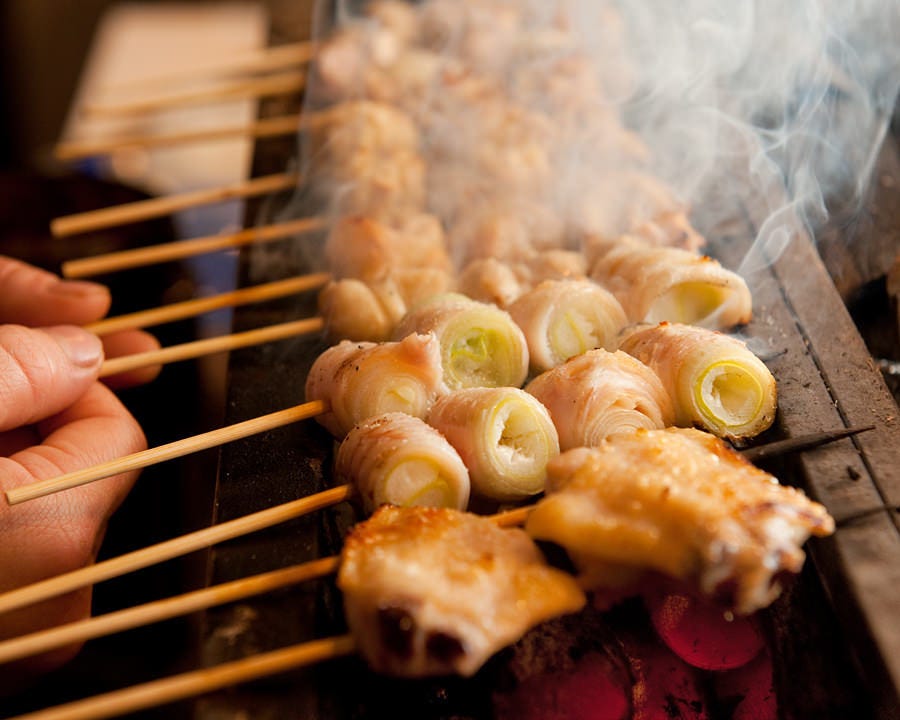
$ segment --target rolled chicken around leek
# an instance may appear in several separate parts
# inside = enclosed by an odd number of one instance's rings
[[[563,451],[577,447],[592,447],[608,437],[619,434],[629,434],[638,429],[661,429],[672,425],[674,418],[672,402],[662,383],[653,370],[624,352],[596,349],[575,357],[560,365],[539,375],[526,386],[525,390],[533,395],[548,409],[559,434],[560,446]]]
[[[335,480],[352,485],[367,515],[382,505],[446,507],[461,510],[467,507],[470,490],[469,473],[458,452],[438,431],[420,419],[403,413],[393,412],[370,418],[351,429],[336,452]]]
[[[327,349],[315,360],[308,374],[305,389],[307,400],[323,400],[330,408],[316,420],[338,438],[343,438],[354,425],[374,416],[396,411],[422,418],[427,414],[435,398],[448,390],[443,382],[440,360],[440,348],[437,338],[431,334],[419,335],[413,334],[400,341],[380,343],[344,341]]]
[[[737,338],[699,327],[674,323],[661,323],[654,326],[638,325],[623,331],[620,340],[620,348],[652,368],[660,378],[674,402],[677,425],[685,427],[696,425],[718,436],[730,438],[752,437],[767,429],[773,422],[776,410],[777,394],[775,379],[764,363]]]
[[[458,390],[437,399],[426,419],[428,423],[440,431],[456,449],[469,470],[473,491],[481,496],[502,501],[515,501],[535,495],[544,489],[547,462],[560,453],[558,435],[548,410],[534,397],[519,388],[501,387],[497,388],[471,388]]]
[[[631,322],[679,322],[722,330],[750,321],[752,313],[751,294],[744,280],[737,274],[723,267],[714,259],[684,249],[653,246],[635,237],[626,235],[614,240],[596,237],[587,240],[585,245],[590,277],[608,289],[618,298]]]
[[[616,349],[619,331],[628,323],[620,302],[609,292],[595,283],[587,280],[546,280],[524,294],[509,306],[508,311],[524,333],[528,344],[531,370],[536,374],[547,370],[574,356],[595,348],[603,348],[611,351]]]
[[[521,386],[526,379],[529,361],[525,337],[508,313],[493,305],[476,301],[456,293],[445,293],[426,301],[409,312],[400,322],[395,331],[395,337],[402,337],[412,333],[432,333],[438,337],[445,384],[452,390],[471,387]]]

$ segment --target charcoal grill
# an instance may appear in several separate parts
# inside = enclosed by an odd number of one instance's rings
[[[779,382],[779,410],[776,424],[760,442],[836,428],[873,425],[875,429],[817,450],[778,459],[770,468],[785,482],[799,486],[828,507],[838,523],[834,537],[809,543],[811,561],[800,578],[766,615],[783,715],[791,718],[900,717],[900,478],[900,427],[898,408],[847,308],[846,274],[841,293],[835,283],[834,257],[840,254],[848,271],[860,264],[842,243],[840,228],[832,229],[819,249],[808,236],[798,235],[772,266],[750,278],[756,317],[744,331],[756,348],[768,348],[766,360]],[[393,717],[481,717],[486,690],[480,679],[443,683],[396,681],[374,677],[356,660],[344,660],[205,697],[197,703],[196,717],[203,720],[225,717],[336,719],[382,717],[389,708]],[[332,438],[309,421],[232,444],[221,450],[213,521],[218,522],[328,488]],[[211,665],[342,630],[340,600],[331,582],[323,580],[206,613],[202,643],[203,663]],[[335,553],[345,530],[357,519],[349,506],[342,506],[216,547],[210,552],[209,583],[216,583]],[[306,370],[325,346],[317,337],[232,353],[229,369],[226,423],[238,422],[301,401]],[[269,244],[241,254],[242,281],[253,283],[311,269],[306,258],[315,256],[315,238],[309,256],[289,243]],[[881,231],[900,228],[900,165],[892,138],[883,147],[877,177],[887,179],[873,199]],[[711,253],[733,268],[741,261],[756,234],[748,211],[706,231],[712,242]],[[307,297],[239,309],[235,317],[236,331],[315,313],[315,298]],[[295,152],[294,142],[269,140],[257,144],[255,174],[278,172]],[[261,212],[276,213],[290,206],[290,198],[283,197],[250,209],[249,223]],[[276,115],[300,108],[293,99],[265,102],[262,115]]]

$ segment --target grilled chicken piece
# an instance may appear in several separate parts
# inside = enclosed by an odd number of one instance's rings
[[[495,306],[475,301],[456,292],[436,296],[414,308],[401,320],[394,333],[399,338],[411,333],[433,333],[439,339],[445,384],[452,390],[468,387],[480,387],[521,386],[527,376],[529,359],[525,337],[508,313]]]
[[[332,340],[383,341],[392,336],[395,326],[411,307],[435,294],[450,291],[453,282],[451,262],[445,246],[441,225],[434,216],[422,213],[411,215],[398,224],[389,225],[372,217],[355,215],[342,218],[335,223],[325,245],[325,255],[329,268],[337,279],[325,286],[319,296],[319,309],[325,321],[328,335]]]
[[[437,396],[446,392],[441,365],[439,340],[432,334],[412,334],[399,341],[379,343],[344,341],[325,350],[314,362],[308,374],[305,388],[306,400],[323,400],[330,408],[315,419],[336,437],[343,438],[353,426],[374,416],[389,412],[402,412],[421,418],[426,415]]]
[[[352,428],[339,447],[335,460],[335,481],[353,486],[365,513],[370,514],[382,505],[450,507],[462,510],[466,508],[470,493],[469,472],[458,452],[440,432],[420,419],[400,412],[391,412],[371,418]]]
[[[324,252],[328,266],[337,278],[355,278],[368,283],[378,282],[406,271],[429,268],[451,274],[452,264],[445,244],[443,231],[438,219],[432,215],[419,213],[405,218],[398,225],[388,225],[374,218],[357,215],[342,218],[335,223],[326,242]]]
[[[720,330],[724,330],[749,321],[752,315],[752,298],[746,282],[737,274],[723,267],[712,258],[678,248],[654,246],[634,236],[626,235],[614,240],[595,237],[588,240],[585,249],[592,278],[609,289],[620,301],[631,322],[679,322]]]
[[[672,424],[674,417],[672,402],[660,380],[652,370],[634,358],[621,351],[610,352],[603,349],[594,349],[574,357],[534,378],[525,388],[548,408],[559,433],[560,446],[562,450],[585,446],[590,447],[615,434],[630,433],[639,428],[652,429],[664,428]]]
[[[673,400],[676,414],[675,424],[684,427],[697,426],[721,437],[736,438],[753,437],[770,427],[775,417],[777,398],[776,380],[764,363],[738,338],[704,328],[676,323],[660,323],[656,325],[638,325],[627,328],[620,335],[619,348],[646,364],[657,373]]]
[[[530,628],[550,618],[579,610],[585,603],[584,595],[571,576],[548,566],[536,546],[521,529],[501,529],[491,519],[448,509],[383,506],[368,520],[354,527],[345,541],[337,583],[344,595],[345,615],[363,657],[377,672],[414,677],[449,674],[472,675],[491,655],[520,637]]]
[[[420,137],[418,128],[408,114],[393,106],[368,100],[340,102],[323,113],[325,120],[312,135],[312,175],[317,191],[332,203],[334,211],[340,214],[364,214],[382,219],[391,220],[419,212],[424,205],[426,184],[426,163],[420,152]]]
[[[531,372],[538,374],[558,365],[572,357],[596,348],[602,348],[612,351],[616,349],[619,331],[628,323],[620,302],[608,291],[590,280],[546,280],[522,295],[508,307],[508,311],[525,335],[528,344]]]
[[[799,572],[805,557],[801,547],[810,535],[824,536],[834,531],[834,522],[823,506],[808,499],[801,491],[780,485],[773,476],[757,468],[715,436],[698,430],[672,428],[613,437],[594,448],[580,448],[562,454],[548,465],[547,497],[538,503],[528,518],[526,529],[532,537],[560,544],[597,587],[604,585],[607,570],[653,570],[695,584],[701,592],[746,615],[766,606],[780,593],[783,574]],[[615,572],[613,582],[617,584],[622,574]]]
[[[438,398],[426,418],[427,422],[441,432],[459,453],[470,473],[473,490],[483,497],[504,501],[516,501],[535,495],[543,490],[548,461],[559,454],[558,434],[548,411],[535,397],[518,388],[509,387],[489,388],[478,387],[458,390]]]

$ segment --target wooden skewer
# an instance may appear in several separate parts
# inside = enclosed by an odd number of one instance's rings
[[[141,134],[93,140],[72,141],[58,144],[54,150],[54,156],[61,161],[70,161],[108,154],[120,150],[140,147],[144,148],[172,146],[182,144],[219,141],[237,137],[262,138],[293,135],[301,129],[300,115],[289,115],[281,117],[269,118],[246,124],[190,130],[169,133]]]
[[[168,215],[178,211],[201,205],[227,201],[232,199],[252,197],[295,187],[298,181],[297,173],[283,173],[260,177],[229,185],[144,200],[61,217],[51,221],[50,228],[55,237],[65,237],[94,230],[117,226]]]
[[[747,459],[756,462],[772,457],[784,454],[812,449],[841,439],[874,429],[875,426],[865,426],[810,434],[773,442],[755,447],[744,449],[740,451]]]
[[[241,536],[277,525],[349,499],[353,492],[349,485],[342,485],[310,496],[292,501],[187,534],[88,566],[0,594],[0,613],[11,611],[73,590],[113,578]]]
[[[112,253],[65,262],[62,266],[62,274],[68,278],[82,278],[110,272],[140,267],[152,264],[182,259],[216,251],[237,248],[245,245],[272,241],[293,235],[318,231],[327,228],[328,222],[325,218],[314,217],[300,219],[254,228],[250,228],[234,233],[207,236]]]
[[[298,666],[356,653],[356,644],[351,634],[299,644],[210,668],[185,673],[89,698],[22,716],[17,720],[76,720],[113,717],[128,712],[149,708],[284,671]],[[149,623],[322,576],[337,571],[340,559],[337,555],[293,567],[262,574],[118,612],[0,643],[0,662],[5,662],[49,649]],[[521,524],[532,508],[526,506],[491,516],[494,521],[504,527]],[[349,497],[350,488],[344,485]]]
[[[13,505],[125,472],[141,469],[154,464],[217,446],[322,414],[326,411],[326,405],[320,401],[312,401],[279,411],[129,455],[74,472],[5,491],[8,504]],[[0,601],[0,612],[4,605]]]
[[[86,105],[81,110],[83,115],[93,117],[121,117],[154,112],[179,107],[249,98],[289,94],[303,90],[306,80],[306,71],[292,71],[266,77],[232,80],[213,88],[185,91],[148,99],[119,104],[101,105]]]
[[[143,328],[199,315],[219,309],[264,301],[306,291],[324,285],[331,278],[331,274],[323,272],[303,275],[206,297],[199,298],[105,319],[85,325],[84,328],[98,335],[102,335],[129,329]]]
[[[50,650],[120,632],[231,602],[262,594],[281,588],[329,575],[337,571],[340,558],[336,555],[248,577],[168,598],[74,622],[0,642],[0,665]]]
[[[102,90],[104,95],[124,90],[133,90],[135,84],[145,87],[150,86],[170,87],[174,83],[181,81],[195,82],[199,79],[212,76],[224,77],[274,71],[308,63],[315,57],[315,44],[306,40],[302,42],[288,43],[249,51],[232,58],[220,58],[213,62],[205,65],[140,79],[126,85],[107,85]]]
[[[142,353],[137,353],[105,361],[101,367],[99,377],[107,377],[131,370],[176,362],[208,355],[318,332],[324,328],[324,320],[318,316],[294,321],[272,325],[248,331],[194,341]]]
[[[356,643],[352,635],[343,635],[303,643],[212,667],[191,671],[28,714],[10,720],[99,720],[196,696],[226,687],[331,659],[355,654]]]
[[[330,556],[229,582],[106,614],[74,622],[0,642],[0,664],[6,663],[75,643],[79,643],[216,606],[243,599],[335,573],[339,568],[340,556]],[[501,527],[521,526],[532,508],[525,506],[490,516]],[[345,486],[347,494],[339,493],[340,487],[328,492],[342,500],[349,498],[349,486]]]

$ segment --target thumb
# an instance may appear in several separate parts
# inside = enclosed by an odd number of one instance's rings
[[[57,326],[39,329],[30,329],[15,325],[0,325],[0,431],[12,429],[41,420],[62,411],[80,398],[96,379],[103,360],[102,342],[96,336],[75,326]]]

